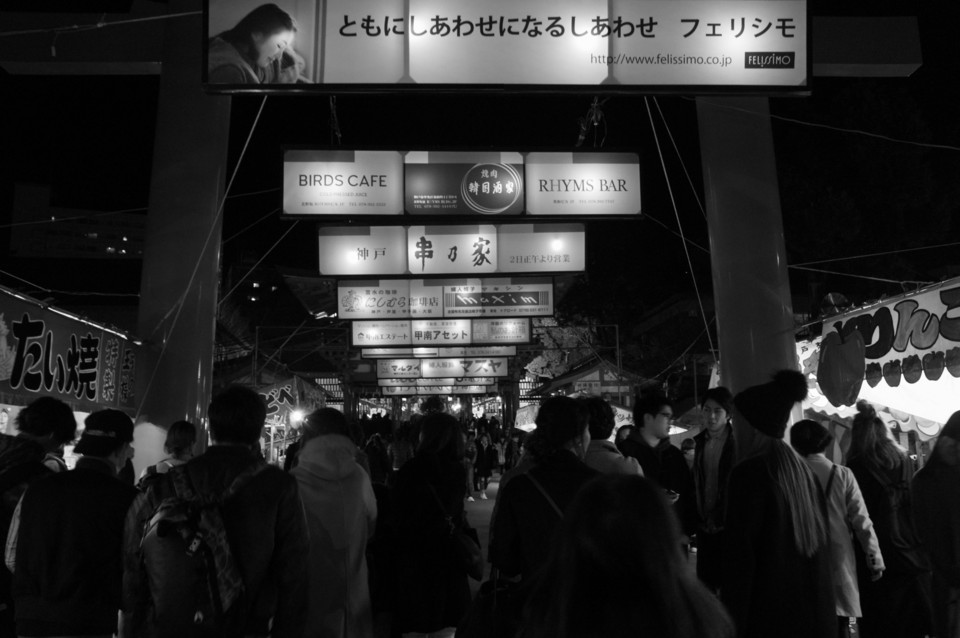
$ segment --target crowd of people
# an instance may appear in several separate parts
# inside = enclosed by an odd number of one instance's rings
[[[534,432],[523,436],[493,419],[457,420],[435,397],[424,401],[416,417],[395,427],[387,418],[351,424],[338,409],[322,408],[308,415],[281,468],[266,463],[259,448],[267,410],[257,392],[230,385],[213,397],[207,414],[211,444],[197,456],[197,427],[185,421],[170,424],[165,445],[166,458],[144,470],[136,484],[123,473],[133,455],[133,421],[117,409],[89,414],[75,449],[80,458],[70,471],[61,462],[63,446],[77,437],[73,412],[57,399],[43,396],[17,414],[17,436],[0,435],[0,522],[7,569],[0,574],[0,636],[166,636],[383,637],[513,636],[518,638],[663,636],[681,638],[844,637],[854,625],[862,637],[957,637],[960,590],[960,411],[946,423],[928,462],[918,471],[869,404],[859,404],[844,465],[835,462],[830,430],[807,419],[789,426],[792,414],[806,395],[806,381],[798,372],[780,371],[770,381],[734,394],[719,386],[701,396],[702,429],[683,450],[669,440],[675,405],[655,392],[637,398],[633,425],[616,432],[613,408],[600,397],[552,397],[541,402]],[[487,495],[491,476],[499,476],[486,553],[493,586],[472,597],[462,539],[471,538],[467,503]],[[749,432],[753,448],[738,447],[737,432]],[[491,590],[501,592],[497,605],[481,597]]]

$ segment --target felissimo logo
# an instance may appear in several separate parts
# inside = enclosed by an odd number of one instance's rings
[[[474,211],[481,214],[492,215],[503,213],[512,207],[519,199],[522,193],[522,178],[518,170],[508,164],[485,163],[475,165],[468,170],[461,181],[461,196],[466,205]]]
[[[793,69],[795,66],[796,52],[745,52],[745,69]]]

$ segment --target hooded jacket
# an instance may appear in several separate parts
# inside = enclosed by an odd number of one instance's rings
[[[291,473],[297,480],[306,515],[310,542],[308,561],[310,604],[302,636],[358,638],[372,635],[372,615],[365,553],[367,542],[374,532],[377,515],[377,505],[369,476],[356,460],[358,449],[348,437],[337,434],[320,435],[306,442],[299,453],[298,463]]]

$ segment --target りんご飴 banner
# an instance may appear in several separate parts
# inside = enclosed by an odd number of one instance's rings
[[[960,277],[866,307],[824,319],[817,374],[817,381],[823,394],[834,406],[853,405],[859,398],[943,424],[957,408],[957,398],[960,394]]]
[[[206,0],[207,43],[203,78],[208,88],[223,91],[344,90],[368,88],[404,90],[442,86],[521,89],[547,87],[617,91],[637,87],[660,87],[688,93],[692,87],[765,91],[805,89],[809,79],[807,2],[800,0],[487,0],[481,3],[464,0],[277,0],[277,11],[266,11],[261,0]],[[239,52],[252,31],[280,21],[296,27],[271,34],[257,57]]]

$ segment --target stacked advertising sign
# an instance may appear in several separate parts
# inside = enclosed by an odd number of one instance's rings
[[[4,289],[0,289],[0,391],[5,403],[24,406],[41,395],[54,396],[74,406],[75,410],[86,411],[108,408],[131,410],[136,408],[137,394],[135,384],[140,345],[122,333],[84,320]]]
[[[227,92],[284,92],[370,90],[416,91],[454,86],[458,88],[532,90],[615,92],[648,87],[690,95],[693,89],[720,91],[800,91],[809,85],[807,0],[643,0],[487,0],[481,5],[469,0],[309,0],[265,6],[258,0],[205,0],[206,43],[203,79],[208,90]],[[297,30],[281,32],[278,52],[261,68],[237,66],[239,54],[234,44],[242,41],[243,24],[294,21]]]

